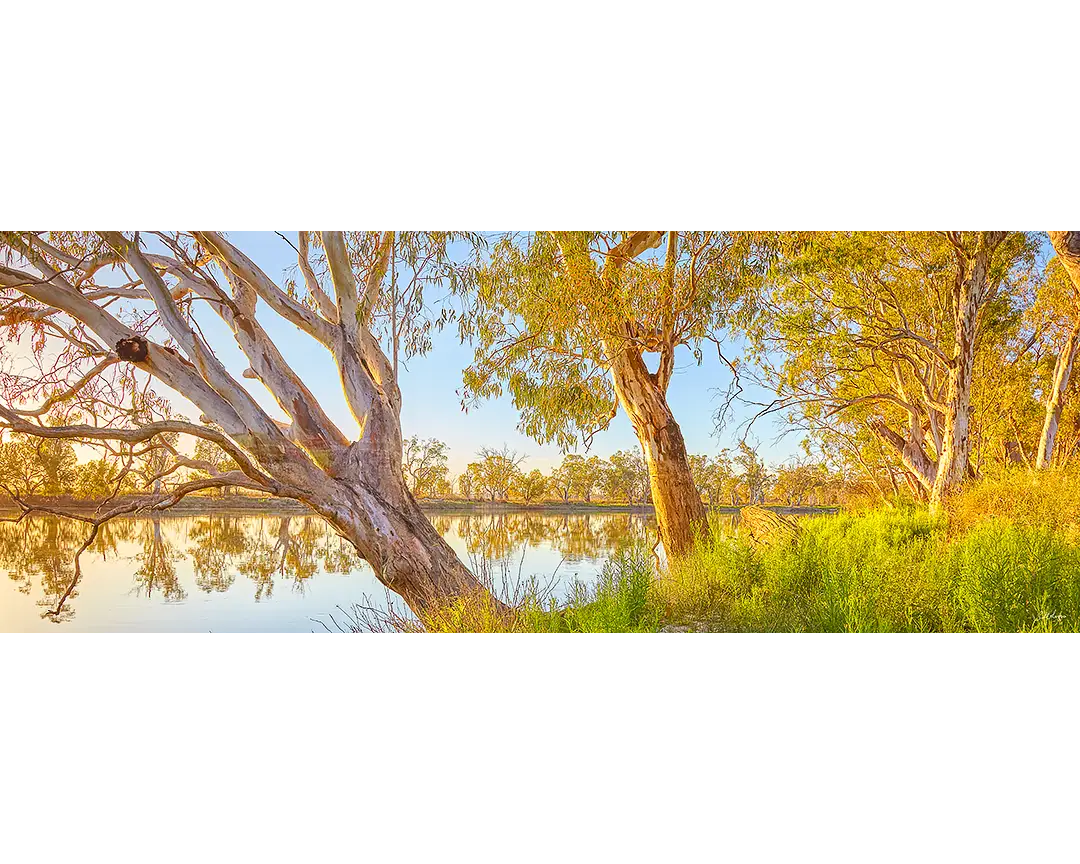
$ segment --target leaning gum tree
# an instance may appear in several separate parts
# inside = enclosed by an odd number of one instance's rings
[[[402,475],[401,395],[393,366],[380,346],[372,321],[384,299],[395,239],[392,231],[348,236],[341,232],[299,233],[295,249],[304,287],[279,285],[225,235],[208,231],[184,233],[54,232],[7,232],[0,235],[0,324],[6,331],[5,362],[0,374],[0,429],[90,446],[115,456],[120,475],[135,456],[157,448],[165,455],[157,475],[175,481],[138,500],[108,499],[91,515],[11,495],[24,512],[49,512],[74,518],[90,525],[89,537],[76,555],[74,578],[58,609],[79,581],[78,555],[89,546],[100,525],[124,512],[165,510],[190,493],[233,486],[303,502],[357,548],[385,586],[400,595],[415,612],[448,598],[485,591],[419,509]],[[361,431],[353,441],[334,423],[287,360],[318,346],[339,376],[346,403]],[[249,366],[237,377],[202,333],[199,315],[217,315],[231,332]],[[276,314],[297,328],[297,337],[275,342],[258,319]],[[166,385],[195,406],[198,420],[180,417],[154,384]],[[251,392],[255,382],[264,386],[286,420],[271,416]],[[217,458],[192,458],[176,437],[200,441],[199,453]],[[20,350],[31,371],[16,372],[12,359]]]

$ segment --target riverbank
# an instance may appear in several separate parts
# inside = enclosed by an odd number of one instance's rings
[[[551,514],[632,514],[650,516],[655,512],[652,505],[593,502],[545,502],[537,503],[474,501],[447,499],[423,499],[418,502],[424,512],[447,514],[524,513]],[[287,499],[234,495],[220,496],[189,496],[160,514],[193,515],[231,513],[250,515],[264,514],[307,515],[313,512],[303,503]],[[100,511],[101,501],[51,497],[32,497],[26,499],[28,504],[60,509],[83,514]],[[786,515],[801,516],[832,514],[839,512],[839,508],[795,507],[766,504],[766,508]],[[149,505],[154,501],[149,497],[125,496],[109,501],[108,508],[129,504],[143,500]],[[11,500],[0,500],[0,513],[17,515],[20,511]],[[725,515],[737,514],[741,508],[737,506],[719,506],[710,508],[710,512]]]
[[[419,501],[422,510],[434,512],[496,513],[505,512],[533,512],[550,514],[575,513],[601,514],[606,513],[625,513],[654,515],[653,504],[623,504],[595,502],[547,502],[532,504],[513,502],[460,501],[450,500],[429,500]],[[765,509],[792,516],[825,515],[839,513],[840,507],[795,507],[780,505],[765,505]],[[742,506],[725,506],[708,507],[710,514],[731,515],[739,513]]]
[[[1080,478],[1072,474],[1016,474],[976,484],[949,502],[946,513],[933,517],[925,506],[913,505],[803,520],[793,541],[760,547],[737,530],[720,535],[676,564],[660,567],[648,548],[640,544],[613,557],[593,587],[579,586],[562,606],[536,594],[514,599],[515,612],[507,617],[485,602],[455,603],[429,613],[422,628],[436,631],[605,632],[1080,632]],[[418,630],[418,623],[405,617],[374,622],[383,629]]]

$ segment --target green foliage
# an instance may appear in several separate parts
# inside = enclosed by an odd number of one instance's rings
[[[611,500],[623,500],[631,503],[644,501],[649,490],[648,472],[640,453],[629,450],[615,452],[604,465],[600,482],[604,496]]]
[[[616,399],[609,372],[613,356],[621,352],[649,353],[672,352],[678,346],[688,346],[700,363],[702,342],[740,324],[751,305],[750,288],[761,281],[778,243],[777,236],[744,232],[678,232],[672,261],[667,259],[669,235],[631,260],[616,276],[606,266],[611,252],[633,232],[537,232],[505,235],[491,248],[489,258],[463,293],[463,311],[458,323],[461,337],[476,346],[474,362],[464,373],[466,400],[474,402],[508,393],[521,414],[520,429],[541,443],[553,442],[568,450],[611,422]]]
[[[645,549],[632,549],[618,555],[606,563],[594,586],[578,582],[571,586],[569,601],[563,605],[542,598],[535,582],[526,586],[509,613],[500,610],[489,597],[481,596],[455,599],[425,613],[420,623],[426,632],[624,633],[656,631],[660,623],[657,609],[649,600],[654,571],[652,562]],[[391,621],[392,629],[406,630],[415,629],[415,623],[404,618]]]
[[[548,487],[548,480],[540,469],[534,469],[527,474],[520,472],[514,477],[511,486],[512,495],[526,503],[531,503],[539,500],[546,494]]]
[[[823,463],[794,460],[789,464],[777,467],[771,489],[771,500],[791,506],[801,506],[808,503],[813,504],[835,503],[835,494],[842,483],[842,478],[834,477]]]
[[[666,618],[681,625],[717,632],[775,633],[885,633],[935,630],[940,624],[930,586],[919,577],[919,564],[943,529],[923,512],[908,510],[897,512],[880,512],[864,516],[841,516],[807,519],[796,543],[763,550],[756,549],[736,535],[701,549],[674,567],[669,578],[660,582],[660,599]]]
[[[72,488],[72,492],[76,498],[84,500],[104,498],[113,493],[118,477],[118,473],[108,459],[101,458],[78,465],[77,479]]]
[[[526,457],[510,449],[505,445],[500,449],[485,447],[478,452],[479,462],[470,464],[469,469],[471,475],[470,486],[472,492],[493,501],[499,500],[504,501],[509,500],[511,489],[520,474],[520,466]]]
[[[883,443],[874,430],[884,428],[911,439],[932,463],[941,449],[947,397],[956,344],[957,280],[965,278],[959,248],[975,248],[977,232],[961,232],[950,238],[943,232],[818,232],[774,269],[768,294],[768,314],[758,317],[750,328],[759,361],[793,427],[802,429],[830,453],[836,465],[867,474],[884,494],[904,466],[893,445]],[[1036,266],[1040,239],[1031,233],[1011,232],[993,254],[985,296],[979,304],[972,383],[972,460],[976,468],[1008,457],[1018,437],[1032,450],[1041,417],[1037,394],[1044,371],[1029,361],[1048,345],[1048,328],[1033,328],[1022,314],[1045,274]]]
[[[1080,629],[1080,547],[1045,529],[1006,524],[992,520],[973,529],[950,547],[944,575],[950,588],[962,629],[992,632],[1074,630]]]
[[[923,508],[909,507],[861,514],[803,520],[804,531],[795,545],[765,550],[753,549],[736,535],[695,551],[656,583],[655,600],[667,621],[691,623],[702,629],[756,631],[873,632],[914,631],[1080,631],[1080,547],[1073,534],[1023,520],[1015,522],[993,517],[971,528],[930,517]],[[1039,491],[1026,494],[1014,488],[1013,498],[1037,499]]]
[[[991,515],[971,524],[959,516],[932,517],[924,507],[911,506],[801,520],[803,529],[795,543],[765,549],[752,546],[738,533],[715,526],[713,543],[698,546],[691,555],[658,572],[646,543],[639,542],[610,559],[593,588],[575,584],[565,605],[525,592],[508,618],[456,601],[453,612],[439,617],[439,629],[452,630],[467,623],[468,629],[528,632],[639,632],[665,628],[696,631],[809,632],[1017,632],[1080,631],[1080,512],[1074,509],[1080,492],[1065,504],[1066,520],[1052,519],[1049,510],[1029,507],[1070,482],[1052,477],[1012,489],[1010,515]],[[971,494],[981,501],[991,494],[986,488]]]
[[[567,607],[561,614],[561,629],[571,632],[650,632],[659,629],[659,612],[649,601],[654,572],[652,560],[644,548],[634,548],[607,561],[593,588],[577,582],[573,587]]]
[[[480,463],[473,462],[468,464],[465,471],[459,477],[457,483],[459,492],[463,498],[470,500],[481,494],[479,474],[480,474]]]
[[[231,472],[239,468],[235,460],[212,441],[202,438],[198,438],[195,443],[194,458],[199,461],[205,463],[219,473]],[[207,471],[199,471],[200,475],[209,476]]]
[[[0,442],[0,485],[20,496],[33,495],[48,495],[52,496],[72,494],[78,473],[76,453],[71,443],[63,440],[31,437],[15,433],[6,441]]]
[[[461,293],[475,278],[476,260],[486,249],[486,240],[477,232],[435,231],[396,231],[394,235],[388,269],[382,289],[379,293],[371,325],[374,333],[383,345],[396,373],[399,362],[427,354],[432,349],[432,334],[453,323],[457,314],[450,305],[439,302],[432,303],[430,298]],[[383,231],[366,231],[346,233],[346,246],[351,263],[361,283],[368,277],[375,263]],[[316,279],[325,292],[331,281],[319,232],[310,235],[310,258]],[[289,294],[315,310],[319,304],[306,279],[291,279],[285,286]]]
[[[413,495],[419,498],[433,497],[445,486],[448,470],[447,462],[448,449],[445,443],[435,438],[421,439],[417,436],[413,436],[403,441],[402,467],[407,485]]]

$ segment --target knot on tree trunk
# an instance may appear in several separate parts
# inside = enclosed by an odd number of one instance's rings
[[[135,335],[123,338],[118,341],[115,346],[116,353],[121,360],[134,363],[142,362],[146,360],[149,354],[147,340],[141,336]]]
[[[739,516],[739,529],[755,546],[770,547],[783,545],[795,542],[803,531],[794,519],[758,506],[749,506],[741,509]]]

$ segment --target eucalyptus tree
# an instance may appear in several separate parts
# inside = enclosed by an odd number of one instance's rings
[[[1051,263],[1051,273],[1047,283],[1048,288],[1046,300],[1057,313],[1055,322],[1060,332],[1060,348],[1057,355],[1051,384],[1046,399],[1045,417],[1037,453],[1036,467],[1041,469],[1050,465],[1053,457],[1056,437],[1077,351],[1080,346],[1080,231],[1050,231],[1049,236],[1057,256]]]
[[[708,481],[708,476],[710,464],[709,456],[702,454],[691,454],[688,458],[698,495],[708,497],[706,488]],[[710,499],[709,503],[713,503]]]
[[[606,469],[606,461],[597,456],[591,456],[576,464],[574,479],[573,491],[584,503],[591,503],[594,491],[601,485]]]
[[[552,473],[550,480],[551,487],[562,499],[564,503],[568,503],[577,482],[578,475],[585,460],[580,454],[571,453],[565,455],[561,463]]]
[[[631,504],[641,501],[643,496],[643,482],[648,483],[640,453],[629,450],[620,450],[612,454],[606,462],[601,482],[605,496],[613,500],[624,500]]]
[[[704,455],[691,456],[691,462],[698,488],[708,499],[710,505],[715,506],[725,502],[735,504],[738,496],[734,491],[737,487],[737,479],[732,470],[732,463],[725,450],[724,451],[711,458]]]
[[[43,440],[18,434],[10,436],[8,441],[0,442],[0,489],[15,498],[28,495],[41,495],[56,496],[71,490],[77,477],[77,457],[73,446],[66,441]]]
[[[740,484],[746,488],[748,504],[760,504],[764,502],[771,485],[773,478],[763,460],[759,455],[756,448],[751,446],[745,439],[739,442],[737,450],[732,460],[733,464],[740,469],[739,476]]]
[[[775,470],[775,479],[771,492],[773,499],[791,506],[801,506],[808,501],[814,500],[815,492],[828,485],[832,479],[824,463],[804,458],[794,458],[787,463],[777,466]]]
[[[615,451],[608,460],[612,472],[617,478],[616,484],[631,504],[644,502],[649,481],[648,472],[639,450],[628,450]]]
[[[469,464],[477,466],[475,491],[488,497],[493,502],[499,500],[505,501],[509,498],[511,488],[520,474],[520,465],[525,461],[526,456],[515,451],[505,445],[500,449],[484,446],[477,454],[479,462]]]
[[[457,481],[457,485],[461,496],[467,500],[471,500],[475,497],[481,494],[480,489],[480,463],[473,462],[468,464],[466,468],[459,477]]]
[[[447,293],[455,293],[474,270],[475,253],[485,245],[479,233],[437,231],[433,232],[392,232],[389,251],[380,249],[380,232],[349,232],[345,234],[346,254],[355,272],[368,272],[381,256],[386,256],[386,279],[371,311],[369,327],[383,346],[396,377],[401,364],[414,356],[427,354],[432,349],[432,334],[453,320],[454,312],[452,305],[437,302],[433,304],[430,295],[434,291],[441,297]],[[295,245],[284,234],[278,233],[296,252],[298,261],[292,272],[303,280],[287,279],[284,286],[287,292],[301,295],[305,304],[328,315],[334,315],[335,299],[320,287],[323,282],[333,281],[319,232],[299,231]]]
[[[766,410],[793,409],[793,420],[818,435],[837,431],[850,435],[863,425],[890,449],[919,490],[936,508],[969,470],[972,421],[971,400],[975,354],[982,335],[1010,306],[1012,288],[1034,264],[1039,239],[1028,233],[994,231],[950,232],[839,232],[818,234],[774,273],[774,290],[765,313],[756,321],[761,357],[778,397]]]
[[[607,427],[621,406],[630,420],[645,455],[661,540],[670,555],[685,555],[697,534],[708,532],[707,511],[696,492],[682,432],[666,398],[679,347],[687,347],[700,362],[705,342],[715,342],[737,319],[748,285],[759,279],[768,265],[766,237],[748,233],[635,231],[631,232],[541,232],[505,235],[491,246],[489,261],[480,270],[461,321],[461,335],[477,345],[475,360],[464,376],[467,399],[478,400],[508,392],[520,412],[522,430],[540,442],[554,442],[567,451]]]
[[[519,471],[511,483],[511,491],[525,503],[529,504],[542,498],[548,490],[548,479],[540,469],[534,469],[527,474]]]
[[[416,435],[404,440],[403,449],[403,470],[407,484],[411,493],[418,498],[431,497],[437,493],[445,482],[448,471],[447,458],[447,444],[435,438],[421,439]]]
[[[358,549],[382,582],[418,611],[444,598],[485,591],[425,517],[405,484],[402,471],[401,394],[395,373],[374,329],[395,241],[393,231],[348,237],[341,232],[320,232],[315,244],[305,234],[295,246],[304,284],[282,287],[222,232],[183,233],[55,232],[6,232],[0,238],[7,259],[0,267],[0,319],[11,337],[4,350],[29,350],[41,374],[31,377],[1,373],[0,426],[42,439],[69,441],[100,448],[157,441],[170,434],[207,443],[229,457],[235,467],[222,471],[210,460],[193,460],[179,447],[173,460],[202,474],[137,504],[117,504],[94,516],[68,514],[90,525],[90,542],[104,521],[134,509],[162,510],[194,491],[233,486],[304,502]],[[345,405],[361,431],[353,441],[344,433],[298,373],[294,362],[314,350],[340,382]],[[138,410],[139,394],[162,385],[189,402],[197,419],[149,419]],[[213,317],[231,333],[248,367],[238,375],[203,334],[204,315]],[[263,316],[276,316],[296,328],[297,338],[275,342],[264,327]],[[62,404],[67,412],[64,422],[49,423],[42,406]],[[349,253],[353,247],[374,250],[362,267]],[[277,408],[266,408],[252,390],[261,384]]]

